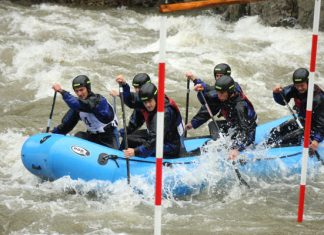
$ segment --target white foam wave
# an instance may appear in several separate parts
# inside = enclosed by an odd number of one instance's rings
[[[7,175],[8,179],[15,181],[15,180],[19,180],[23,181],[31,179],[30,177],[26,177],[27,172],[23,166],[20,157],[21,146],[27,137],[22,135],[19,130],[8,129],[4,132],[0,133],[0,145],[1,151],[0,156],[1,174]]]
[[[23,38],[28,35],[29,40],[25,39],[18,44],[10,42],[14,46],[13,67],[2,65],[4,78],[12,80],[27,80],[25,89],[37,90],[35,100],[50,96],[53,92],[48,88],[55,80],[69,86],[67,80],[82,72],[89,71],[103,78],[106,73],[114,73],[108,68],[98,72],[95,67],[101,64],[94,61],[107,54],[131,53],[136,54],[154,53],[152,60],[154,64],[158,62],[159,41],[158,36],[160,16],[154,15],[143,16],[125,9],[120,9],[130,17],[119,18],[112,14],[106,13],[94,14],[90,11],[83,15],[76,17],[77,11],[68,8],[43,4],[34,7],[32,11],[41,10],[44,16],[26,16],[20,12],[12,12],[4,17],[12,19],[9,34]],[[167,17],[168,33],[167,45],[168,55],[168,70],[172,72],[183,73],[190,70],[212,83],[212,69],[218,62],[229,62],[232,66],[233,76],[247,88],[247,94],[254,93],[257,97],[265,92],[255,88],[264,85],[252,82],[257,79],[269,78],[274,81],[280,73],[280,81],[286,80],[285,76],[291,73],[298,66],[307,66],[309,61],[310,39],[311,32],[307,30],[295,29],[288,29],[280,27],[270,27],[260,24],[258,17],[246,17],[234,24],[223,23],[219,17],[207,15],[199,16],[175,16]],[[256,99],[257,106],[262,107],[266,101]],[[146,34],[138,34],[138,28],[147,32]],[[273,67],[277,67],[278,73],[273,73]],[[67,21],[67,17],[75,19],[74,21]],[[319,48],[319,54],[323,54],[323,49]],[[93,70],[87,66],[94,66]]]

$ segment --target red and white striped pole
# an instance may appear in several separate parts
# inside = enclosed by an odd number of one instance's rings
[[[302,163],[301,173],[300,190],[299,198],[298,215],[297,221],[302,223],[303,219],[304,205],[306,186],[307,167],[307,163],[309,155],[310,131],[311,127],[312,111],[313,98],[314,86],[314,81],[316,64],[317,46],[318,41],[319,23],[320,16],[321,0],[315,0],[314,15],[313,28],[312,45],[310,65],[310,74],[308,86],[307,102],[306,113],[306,118],[304,132],[304,143]]]
[[[164,131],[164,100],[165,92],[164,94],[165,76],[165,66],[166,44],[166,38],[167,34],[166,27],[166,17],[162,16],[161,18],[160,33],[160,44],[158,76],[158,93],[157,116],[157,126],[156,149],[156,179],[155,202],[155,210],[154,233],[156,235],[160,235],[161,231],[162,201],[162,171],[163,153]]]

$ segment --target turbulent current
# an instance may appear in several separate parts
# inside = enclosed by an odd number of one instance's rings
[[[118,88],[114,78],[122,73],[130,83],[135,73],[146,72],[157,83],[160,16],[157,10],[144,11],[124,8],[97,10],[46,4],[26,6],[0,1],[0,185],[0,234],[152,234],[154,222],[154,185],[148,184],[141,178],[132,178],[132,187],[128,187],[126,180],[113,183],[106,182],[86,182],[65,178],[52,182],[42,182],[23,167],[20,156],[21,147],[27,137],[45,129],[53,97],[52,83],[59,82],[66,90],[71,91],[71,79],[80,74],[87,74],[92,81],[93,90],[105,96],[112,102],[109,90]],[[292,72],[299,67],[309,67],[312,33],[310,29],[272,27],[264,26],[257,17],[246,17],[235,23],[225,22],[218,16],[207,10],[192,13],[167,15],[166,93],[179,104],[183,117],[185,112],[186,83],[185,72],[189,71],[213,85],[213,68],[218,63],[226,62],[231,65],[233,76],[253,103],[261,123],[289,114],[286,108],[275,104],[272,98],[272,87],[277,84],[287,85],[291,83]],[[162,221],[162,233],[171,235],[248,234],[324,234],[324,166],[316,173],[310,173],[307,179],[304,223],[296,223],[300,175],[285,175],[284,169],[273,177],[260,178],[243,175],[251,185],[251,191],[238,185],[233,171],[219,172],[214,160],[220,153],[211,151],[205,153],[206,162],[198,172],[186,172],[188,180],[204,179],[209,186],[202,192],[183,198],[175,198],[169,195],[163,200]],[[324,63],[323,33],[319,34],[316,82],[323,87]],[[62,98],[58,97],[51,126],[57,125],[67,109]],[[191,90],[189,120],[200,108],[195,92]],[[207,126],[189,132],[190,136],[206,135]],[[122,124],[119,99],[117,105],[119,119]],[[127,109],[127,118],[132,111]],[[79,124],[78,129],[84,128]]]

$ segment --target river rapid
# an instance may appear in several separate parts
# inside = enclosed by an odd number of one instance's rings
[[[147,72],[156,83],[159,54],[159,24],[161,15],[154,10],[130,9],[125,8],[97,10],[46,4],[28,6],[18,5],[5,1],[0,1],[0,171],[0,234],[129,234],[140,235],[153,233],[154,217],[154,186],[139,178],[132,179],[132,185],[140,189],[141,193],[128,186],[126,181],[113,183],[105,182],[86,182],[65,178],[52,182],[42,182],[26,170],[22,164],[20,156],[21,147],[27,137],[45,129],[53,97],[52,83],[59,82],[66,90],[71,91],[71,79],[80,74],[85,74],[90,77],[94,91],[105,96],[111,101],[108,91],[119,88],[113,79],[119,74],[123,74],[129,83],[137,72]],[[246,17],[235,23],[224,22],[209,10],[167,16],[166,93],[178,103],[184,117],[186,88],[185,72],[189,71],[213,85],[213,68],[218,63],[225,62],[231,65],[233,76],[253,103],[259,117],[259,124],[288,114],[286,108],[275,104],[272,98],[272,87],[278,83],[285,85],[291,84],[292,72],[299,67],[309,67],[312,31],[308,29],[270,27],[262,25],[257,17]],[[210,185],[205,191],[183,198],[175,198],[170,195],[163,200],[162,223],[162,233],[171,235],[190,234],[208,235],[213,234],[324,234],[324,166],[316,172],[311,172],[307,179],[304,223],[298,224],[296,220],[300,177],[295,175],[288,176],[279,171],[277,176],[263,179],[243,175],[253,187],[250,191],[235,182],[235,173],[225,175],[212,168],[213,164],[206,163],[207,167],[200,172]],[[316,82],[323,87],[324,61],[323,33],[319,34]],[[51,126],[58,124],[67,109],[62,98],[58,96]],[[200,107],[193,90],[190,94],[190,118]],[[206,126],[189,132],[190,136],[203,135],[208,132]],[[121,108],[117,100],[118,116],[121,124]],[[188,173],[188,180],[199,176],[195,175]],[[228,185],[225,181],[227,177],[233,178]],[[218,153],[205,153],[213,157]],[[127,109],[127,118],[132,111]],[[76,129],[84,129],[81,124]],[[213,160],[207,156],[206,161]]]

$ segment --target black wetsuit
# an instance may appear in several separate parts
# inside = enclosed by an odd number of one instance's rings
[[[291,119],[274,128],[273,128],[270,133],[267,143],[268,144],[276,146],[281,146],[300,145],[302,140],[304,131],[300,129],[297,123],[294,119]],[[323,141],[324,137],[324,92],[316,85],[314,86],[313,103],[312,121],[311,128],[311,140],[315,140],[319,143]],[[285,104],[283,96],[287,103],[294,98],[295,104],[294,108],[297,112],[298,117],[303,125],[304,125],[306,115],[307,97],[307,92],[300,94],[293,84],[287,86],[283,88],[282,92],[282,96],[278,93],[273,93],[273,97],[275,101],[279,104],[284,106]]]
[[[127,128],[130,133],[135,133],[134,135],[130,134],[128,137],[128,141],[129,147],[135,148],[135,155],[138,156],[143,156],[143,157],[155,155],[156,146],[157,114],[156,108],[153,112],[149,112],[143,107],[138,113],[136,110],[136,117]],[[182,147],[182,138],[183,128],[181,115],[178,108],[173,100],[165,96],[164,128],[164,141],[163,150],[164,156],[169,157],[178,157]],[[145,121],[147,129],[140,134],[133,132],[142,126]],[[182,128],[182,130],[178,130]]]
[[[235,148],[241,150],[245,149],[245,147],[250,145],[254,143],[255,137],[257,116],[252,105],[243,93],[234,92],[234,95],[224,102],[220,101],[217,95],[216,89],[203,94],[207,102],[213,114],[213,115],[220,114],[225,118],[226,122],[221,123],[220,127],[223,132],[227,133],[230,127],[234,130],[231,138],[234,140],[231,148]],[[203,105],[195,116],[192,118],[191,123],[193,128],[197,128],[210,119],[210,116],[207,109],[204,105],[204,100],[200,97],[200,93],[198,93],[198,97],[202,105]]]

